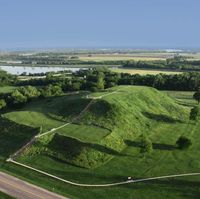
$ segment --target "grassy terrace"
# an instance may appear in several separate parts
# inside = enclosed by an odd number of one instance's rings
[[[187,105],[194,106],[192,105],[197,105],[197,103],[193,98],[193,96],[194,92],[188,91],[165,91],[165,93],[166,93],[171,97],[176,99],[179,104]]]
[[[83,183],[98,184],[122,181],[126,180],[128,176],[133,176],[133,178],[143,178],[147,177],[200,171],[200,146],[198,142],[200,137],[199,133],[200,123],[194,124],[188,120],[190,105],[194,103],[191,97],[192,93],[167,92],[167,94],[148,87],[122,86],[111,89],[116,93],[108,95],[104,92],[105,97],[96,100],[75,123],[57,131],[52,135],[45,136],[41,138],[18,158],[19,161],[68,180]],[[199,177],[188,177],[154,181],[143,183],[125,185],[116,187],[104,188],[87,188],[75,187],[58,181],[21,167],[8,163],[4,162],[5,158],[14,151],[37,131],[28,126],[36,127],[43,126],[43,131],[50,129],[55,125],[59,125],[69,121],[82,110],[91,99],[85,99],[83,95],[74,95],[70,96],[63,96],[42,101],[35,101],[20,110],[12,111],[3,116],[15,122],[2,119],[1,132],[1,169],[29,181],[72,198],[159,198],[157,199],[170,198],[180,199],[187,198],[199,198],[200,192],[200,181]],[[152,153],[143,155],[140,151],[138,136],[144,132],[152,141],[154,149]],[[175,143],[177,139],[181,135],[186,135],[192,139],[192,147],[188,150],[183,151],[176,148]],[[100,96],[102,93],[95,93],[88,96]],[[191,100],[187,101],[185,95]],[[35,117],[29,115],[33,112]],[[12,136],[15,140],[10,140]]]

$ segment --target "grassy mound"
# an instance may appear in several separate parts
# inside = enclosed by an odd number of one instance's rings
[[[108,155],[119,155],[119,153],[111,149],[110,149],[98,144],[92,143],[83,142],[76,139],[64,136],[57,134],[55,134],[55,135],[48,145],[49,151],[49,155],[51,155],[58,158],[63,161],[82,167],[83,166],[89,168],[98,165],[100,160],[102,161],[106,161],[109,157]]]
[[[197,174],[200,170],[200,147],[199,143],[200,137],[199,131],[200,127],[200,121],[196,123],[188,121],[188,117],[190,109],[190,103],[185,97],[188,93],[169,92],[178,96],[176,102],[172,99],[164,94],[153,89],[142,87],[128,87],[124,86],[115,88],[117,92],[97,100],[93,102],[106,101],[110,104],[117,104],[120,100],[120,106],[126,109],[125,111],[119,107],[121,112],[125,113],[123,116],[125,122],[115,120],[118,126],[110,125],[112,129],[109,133],[94,140],[96,131],[93,125],[86,125],[90,123],[102,124],[104,126],[109,126],[108,122],[104,124],[101,120],[106,120],[94,111],[95,107],[95,103],[88,109],[80,120],[84,125],[84,129],[82,124],[77,124],[58,130],[55,140],[52,134],[41,138],[20,157],[19,161],[33,167],[65,179],[80,183],[93,184],[103,184],[124,181],[129,176],[137,179],[193,172]],[[62,194],[69,198],[97,199],[106,198],[151,198],[164,199],[173,198],[178,199],[199,198],[200,194],[200,180],[199,176],[191,176],[169,179],[165,179],[140,183],[134,183],[121,186],[105,188],[95,188],[75,187],[33,171],[8,163],[3,163],[1,168],[12,174],[45,188]],[[74,165],[80,165],[78,159],[82,157],[89,157],[93,158],[94,147],[90,147],[93,143],[99,146],[94,149],[100,151],[109,158],[102,161],[99,156],[95,165],[103,165],[93,169],[86,169]],[[153,151],[144,155],[140,153],[140,143],[137,134],[145,133],[151,141],[153,145]],[[177,139],[182,135],[186,136],[192,140],[192,146],[187,150],[180,150],[175,146]],[[121,139],[123,145],[122,149],[119,153],[111,148],[117,149],[120,145]],[[81,165],[88,165],[92,161],[85,158]],[[73,156],[66,155],[68,150],[76,151]],[[121,128],[127,129],[132,123],[131,134]],[[62,149],[62,140],[65,143],[73,143]],[[92,93],[89,97],[94,96],[101,96],[101,93]],[[48,104],[41,101],[40,103],[41,109]],[[3,144],[2,155],[5,150],[11,150]],[[13,134],[22,130],[11,128]],[[23,131],[24,135],[30,135],[25,127]],[[39,122],[41,118],[34,117],[34,121]],[[80,133],[84,133],[84,139],[80,138]],[[105,147],[105,143],[110,145],[112,147]],[[179,103],[179,98],[185,103]],[[95,167],[93,162],[89,167]],[[51,99],[56,103],[58,99]],[[196,102],[191,100],[192,104],[196,104]],[[183,106],[178,106],[178,104],[186,104]],[[62,98],[64,104],[66,98]],[[19,118],[17,122],[23,122]],[[192,99],[192,92],[189,98]],[[63,157],[58,157],[59,153]],[[99,118],[98,122],[94,119]]]
[[[55,158],[58,160],[64,161],[81,167],[92,168],[98,167],[105,163],[117,155],[123,156],[123,151],[127,146],[127,139],[130,142],[136,139],[141,134],[146,134],[150,136],[156,126],[166,123],[168,124],[173,123],[181,123],[188,119],[189,109],[179,105],[171,98],[155,89],[146,87],[136,87],[124,86],[116,88],[116,93],[111,94],[99,99],[95,99],[91,105],[82,115],[77,122],[81,125],[96,126],[103,129],[108,129],[110,132],[94,142],[87,141],[87,139],[81,141],[78,137],[68,136],[68,134],[59,133],[47,138],[45,142],[39,140],[43,143],[33,147],[29,151],[33,156],[35,151],[39,152]],[[72,108],[79,105],[80,99],[74,101]],[[40,150],[37,149],[39,146]]]

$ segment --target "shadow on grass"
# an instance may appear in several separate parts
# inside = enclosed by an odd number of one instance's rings
[[[158,143],[152,143],[153,147],[153,149],[164,150],[173,150],[177,149],[177,146],[168,144]],[[136,147],[141,148],[141,143],[139,142],[128,140],[126,140],[124,141],[127,146]]]
[[[92,150],[101,152],[102,153],[115,156],[125,156],[125,154],[122,154],[112,149],[98,144],[92,143],[86,143],[78,140],[74,138],[63,136],[64,135],[55,134],[54,138],[52,140],[49,144],[48,146],[51,150],[56,151],[60,153],[64,154],[71,158],[78,156],[80,153],[84,151],[85,152],[92,149]]]
[[[166,150],[173,150],[177,149],[177,146],[175,145],[165,144],[157,143],[153,143],[153,149]]]
[[[5,118],[0,117],[0,159],[5,159],[18,150],[25,144],[35,135],[39,132],[39,128],[33,128],[25,125],[19,124],[16,123]]]
[[[195,181],[183,180],[172,178],[171,179],[155,180],[137,183],[132,183],[124,185],[122,186],[125,188],[133,190],[133,189],[138,191],[142,193],[146,193],[153,194],[155,199],[157,194],[161,194],[159,198],[176,198],[175,196],[178,194],[180,198],[187,199],[199,199],[200,193],[200,188],[199,190],[200,184],[200,180],[199,182]]]
[[[147,112],[143,112],[143,115],[148,118],[154,120],[158,122],[175,123],[177,122],[181,123],[184,122],[178,119],[173,118],[167,115],[161,114],[156,114]]]

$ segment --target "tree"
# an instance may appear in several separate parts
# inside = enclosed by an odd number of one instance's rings
[[[176,142],[177,147],[180,149],[187,149],[192,145],[192,141],[188,138],[184,136],[180,136]]]
[[[17,90],[14,90],[11,94],[9,98],[11,102],[12,105],[17,106],[25,104],[27,101],[27,97],[25,96]]]
[[[6,103],[4,99],[0,99],[0,110],[6,107]]]
[[[34,98],[36,98],[40,96],[40,93],[36,87],[30,86],[26,86],[24,87],[20,87],[18,90],[19,92],[23,94],[23,95],[27,97],[28,100],[30,100]]]
[[[63,93],[62,88],[58,85],[51,85],[51,84],[47,86],[41,90],[41,96],[43,97],[58,96],[62,95]]]
[[[198,91],[194,93],[193,97],[198,103],[199,105],[200,101],[200,88]]]
[[[104,80],[104,73],[103,72],[99,72],[99,74],[97,76],[97,87],[99,90],[103,90],[104,88],[105,81]]]
[[[81,83],[79,82],[73,82],[71,85],[71,89],[72,91],[76,91],[80,90],[81,86]]]
[[[152,143],[151,140],[150,140],[144,135],[142,135],[140,139],[142,139],[140,141],[140,145],[141,149],[140,152],[142,153],[146,153],[147,152],[148,153],[152,151],[153,149]]]
[[[196,106],[192,108],[190,112],[190,120],[198,120],[200,116],[200,107],[198,106]]]

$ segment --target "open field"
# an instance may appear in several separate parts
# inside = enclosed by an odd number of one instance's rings
[[[162,70],[155,70],[139,69],[134,69],[118,68],[111,68],[110,70],[114,72],[123,73],[136,74],[145,75],[149,74],[154,75],[162,73],[165,74],[179,74],[183,72],[176,71]]]
[[[173,56],[175,54],[173,53],[168,53],[160,52],[155,53],[151,52],[147,53],[142,53],[142,52],[140,53],[115,53],[93,54],[79,54],[78,56],[80,60],[89,61],[104,61],[121,60],[133,60],[137,61],[144,60],[148,61],[157,60],[165,60],[165,59]]]
[[[194,53],[187,54],[189,53],[184,53],[181,55],[189,57],[190,60],[200,60],[200,53],[198,52]]]
[[[80,109],[85,107],[88,101],[84,101],[76,107],[73,105],[74,103],[73,101],[79,100],[81,98],[82,94],[76,94],[72,95],[66,95],[58,97],[51,98],[51,97],[44,100],[40,100],[34,101],[23,108],[19,111],[19,110],[9,112],[4,115],[15,122],[19,122],[25,125],[28,125],[32,127],[38,127],[42,126],[42,132],[45,132],[51,130],[51,129],[64,124],[65,123],[70,121],[72,117],[78,114]],[[37,118],[34,121],[33,118]]]
[[[169,98],[166,94],[147,87],[123,86],[111,89],[116,93],[107,96],[104,91],[102,99],[97,99],[85,113],[77,123],[67,127],[63,132],[57,131],[55,135],[51,135],[45,136],[24,152],[17,160],[21,162],[68,180],[76,182],[94,184],[100,184],[123,181],[129,176],[133,176],[134,179],[147,177],[200,171],[200,147],[198,143],[200,123],[196,125],[188,120],[190,107],[180,105],[174,98]],[[22,178],[39,185],[72,198],[163,198],[198,198],[200,195],[200,181],[199,177],[183,177],[172,179],[152,181],[144,183],[132,184],[109,188],[83,188],[72,186],[44,176],[33,171],[8,163],[1,165],[1,170],[14,174]],[[60,120],[61,124],[64,120],[71,120],[70,114],[72,110],[64,109],[65,114],[65,118],[55,117],[55,115],[60,115],[59,105],[64,105],[63,102],[69,103],[67,96],[57,98],[52,98],[51,105],[54,115],[52,120]],[[141,133],[145,133],[153,143],[154,152],[144,155],[140,153],[139,141],[138,137]],[[183,134],[191,138],[193,143],[191,149],[183,151],[176,148],[175,143],[178,137]],[[36,101],[26,107],[22,110],[32,109],[41,113],[45,116],[52,112],[51,107],[43,107],[45,103],[39,107],[40,103]],[[93,131],[97,132],[92,126],[101,124],[100,128],[105,127],[112,132],[106,132],[99,130],[98,134],[110,133],[109,135],[100,137],[97,140],[89,139]],[[16,112],[6,113],[5,117],[13,119],[19,123],[24,123],[24,121],[14,116]],[[76,125],[83,125],[80,129],[84,127],[85,137],[81,139],[79,129]],[[187,105],[188,101],[184,101],[184,93],[181,94],[177,92],[170,96],[183,96],[182,99]],[[32,117],[32,121],[38,120],[38,125],[41,117]],[[6,130],[6,125],[2,125],[2,133]],[[101,96],[99,92],[90,96]],[[50,124],[47,124],[42,127],[48,129]],[[2,142],[5,142],[8,138],[2,137]],[[82,110],[82,106],[78,106],[79,112]],[[84,104],[83,99],[81,95],[81,104]],[[71,96],[74,100],[79,96]],[[108,142],[110,134],[112,142]],[[192,93],[187,93],[189,99]],[[121,143],[121,137],[125,145]],[[7,147],[4,153],[8,154],[12,151],[6,153]],[[73,158],[68,155],[69,151]],[[89,167],[95,164],[94,168]],[[89,166],[85,169],[83,166]],[[11,144],[15,145],[16,141]]]
[[[3,86],[1,87],[0,88],[0,93],[9,93],[13,91],[16,87],[12,86]]]
[[[136,53],[132,52],[134,53],[116,53],[92,54],[79,54],[78,56],[80,60],[89,61],[103,61],[122,60],[132,60],[139,61],[143,60],[144,61],[161,60],[165,60],[168,58],[172,57],[177,53],[165,52],[149,52],[143,53],[145,52]],[[200,53],[180,53],[181,55],[186,56],[190,59],[199,60],[200,58]]]

